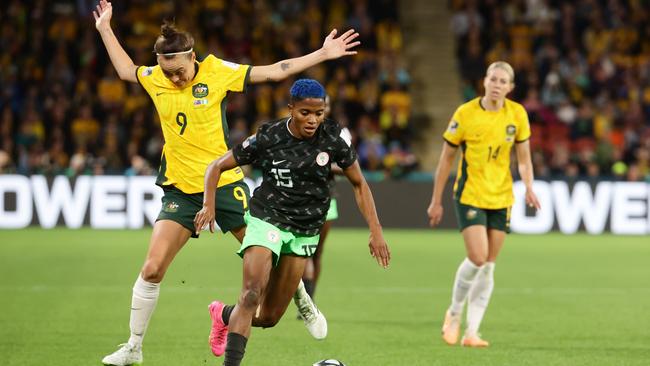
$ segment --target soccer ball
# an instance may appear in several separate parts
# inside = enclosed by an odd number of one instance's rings
[[[342,362],[334,359],[325,359],[327,360],[322,360],[317,362],[312,365],[314,366],[344,366],[346,365]]]

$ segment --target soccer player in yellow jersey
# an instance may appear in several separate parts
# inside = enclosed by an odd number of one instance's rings
[[[461,345],[471,347],[488,347],[488,342],[480,338],[478,330],[490,298],[494,285],[493,277],[496,259],[503,245],[506,234],[509,230],[510,209],[513,203],[512,180],[510,169],[511,150],[514,145],[517,158],[519,173],[526,187],[526,204],[539,210],[540,204],[532,189],[533,173],[529,143],[530,129],[527,114],[523,106],[506,98],[507,94],[514,89],[514,71],[508,63],[500,61],[492,64],[488,67],[484,81],[485,95],[474,99],[460,106],[454,114],[443,136],[445,140],[436,173],[431,203],[427,211],[431,226],[437,225],[443,216],[442,196],[457,149],[462,149],[454,191],[454,197],[457,220],[464,239],[467,256],[458,268],[454,282],[451,306],[446,312],[442,332],[443,340],[452,346],[458,342],[463,308],[467,299],[467,327]]]
[[[110,26],[112,7],[110,2],[101,0],[94,12],[96,26],[114,67],[122,80],[140,83],[150,96],[159,114],[165,142],[157,184],[164,190],[161,211],[154,226],[146,259],[133,288],[130,322],[131,335],[127,344],[102,360],[104,364],[121,366],[142,363],[142,341],[159,295],[159,286],[167,269],[177,253],[191,237],[196,237],[193,220],[203,204],[203,177],[208,164],[228,151],[227,140],[228,133],[225,115],[225,101],[228,92],[243,92],[247,84],[282,80],[321,62],[357,53],[351,49],[361,43],[355,40],[359,35],[352,29],[337,38],[335,29],[325,39],[322,48],[305,56],[284,60],[271,65],[261,66],[241,65],[219,59],[211,54],[199,63],[193,50],[194,40],[190,34],[178,31],[171,24],[164,24],[154,47],[158,64],[154,66],[136,66],[118,42]],[[223,232],[230,231],[241,243],[245,232],[244,213],[247,209],[249,193],[240,168],[234,168],[222,174],[217,184],[216,199],[216,220]],[[295,299],[310,332],[316,339],[325,337],[327,328],[325,320],[306,293],[303,286],[299,286]]]

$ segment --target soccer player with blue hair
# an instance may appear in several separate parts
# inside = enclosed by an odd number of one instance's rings
[[[263,171],[263,180],[250,201],[250,210],[246,214],[247,230],[238,254],[243,258],[243,286],[236,305],[226,305],[216,300],[213,305],[221,316],[213,317],[213,328],[227,334],[227,341],[221,345],[225,350],[224,366],[240,365],[251,330],[251,323],[265,327],[273,327],[283,315],[302,276],[307,258],[312,256],[318,245],[320,229],[325,220],[330,201],[328,181],[332,163],[336,163],[352,184],[358,206],[370,229],[369,249],[371,254],[381,266],[386,268],[390,261],[390,251],[384,239],[371,192],[361,172],[355,151],[340,135],[340,127],[337,122],[325,118],[325,91],[321,84],[311,79],[299,79],[291,86],[289,107],[290,116],[262,125],[256,133],[209,165],[205,174],[203,207],[194,218],[196,231],[208,224],[212,231],[215,215],[214,195],[216,183],[223,172],[236,167],[255,163]]]

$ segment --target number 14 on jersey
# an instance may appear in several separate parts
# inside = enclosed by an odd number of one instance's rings
[[[490,162],[490,160],[496,160],[498,157],[500,150],[501,146],[500,145],[495,148],[494,150],[492,146],[490,146],[488,147],[489,151],[488,152],[488,160],[486,161]]]

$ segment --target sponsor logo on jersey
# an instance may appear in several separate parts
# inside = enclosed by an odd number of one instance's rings
[[[171,213],[174,213],[178,211],[178,209],[179,205],[175,202],[172,201],[172,202],[167,203],[164,208],[163,211]]]
[[[453,120],[452,120],[449,125],[448,128],[448,132],[451,134],[455,134],[457,131],[459,124],[457,121]]]
[[[511,142],[514,141],[514,137],[516,133],[516,126],[512,124],[508,124],[506,128],[506,140],[507,142]]]
[[[267,238],[270,242],[275,243],[276,243],[279,241],[280,237],[280,233],[276,230],[269,230],[267,233]]]
[[[329,161],[329,154],[326,152],[321,152],[317,155],[316,159],[316,163],[320,166],[325,166]]]
[[[196,98],[202,98],[206,97],[209,93],[209,90],[207,85],[203,83],[199,83],[192,86],[192,95]]]
[[[195,106],[206,105],[208,104],[208,100],[206,99],[195,99],[193,103],[194,105]]]
[[[147,76],[151,75],[153,71],[151,67],[147,67],[143,69],[141,75],[143,76]]]

